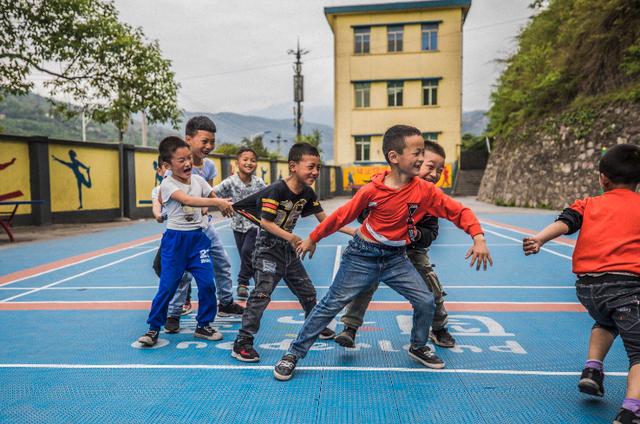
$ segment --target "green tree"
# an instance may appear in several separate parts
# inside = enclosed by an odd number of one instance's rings
[[[224,155],[235,156],[239,150],[240,147],[238,145],[230,143],[221,143],[215,150],[214,152],[220,154]]]
[[[247,137],[243,137],[241,141],[241,145],[253,149],[257,153],[258,157],[268,158],[273,156],[266,148],[263,143],[263,136],[259,135],[251,139]]]
[[[320,153],[322,153],[322,151],[320,147],[320,145],[322,141],[322,134],[317,128],[312,130],[311,134],[305,134],[301,136],[299,140],[296,141],[296,143],[305,142],[310,144],[317,148]]]
[[[96,122],[112,122],[118,127],[121,139],[133,113],[145,112],[149,123],[168,122],[177,127],[180,117],[180,111],[177,106],[177,93],[179,86],[176,82],[168,60],[163,59],[157,41],[147,41],[141,29],[119,22],[117,10],[112,2],[104,0],[0,0],[0,94],[25,95],[34,88],[33,75],[44,78],[43,83],[52,96],[69,96],[78,107],[71,107],[65,104],[57,104],[58,109],[72,115],[83,109]]]

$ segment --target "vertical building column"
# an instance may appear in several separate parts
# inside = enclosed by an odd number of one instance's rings
[[[278,171],[277,164],[278,164],[277,160],[270,160],[270,173],[271,183],[275,183],[278,179]],[[285,178],[285,176],[282,177]]]
[[[50,174],[49,159],[48,139],[44,137],[32,138],[28,145],[30,169],[30,188],[32,200],[44,200],[43,204],[32,205],[32,216],[33,224],[39,226],[52,224],[51,207]]]
[[[121,198],[123,203],[122,208],[124,218],[125,217],[132,218],[137,207],[136,202],[135,155],[135,146],[130,144],[121,144],[120,154],[122,155],[122,171],[119,177],[123,179],[121,185],[123,191]]]
[[[221,160],[221,167],[222,169],[220,170],[222,181],[230,176],[231,164],[231,158],[229,157],[222,157]]]

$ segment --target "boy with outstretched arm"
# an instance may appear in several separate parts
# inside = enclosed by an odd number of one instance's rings
[[[162,269],[158,291],[153,300],[148,319],[149,330],[137,340],[141,345],[150,347],[156,344],[161,327],[165,324],[169,302],[174,294],[183,275],[187,270],[195,277],[198,287],[199,305],[197,317],[197,326],[194,333],[195,337],[210,340],[220,340],[223,336],[209,325],[216,316],[216,299],[213,272],[209,251],[210,241],[203,231],[202,207],[216,207],[227,211],[231,209],[231,200],[212,197],[213,190],[203,178],[192,174],[192,161],[189,145],[178,137],[167,137],[160,142],[159,150],[162,162],[167,164],[173,175],[164,179],[160,186],[160,197],[163,201],[167,218],[167,228],[163,235],[160,250]]]
[[[455,346],[455,340],[447,330],[448,314],[444,305],[444,298],[446,294],[432,266],[427,253],[430,245],[438,236],[439,226],[437,217],[427,215],[421,221],[416,224],[416,240],[407,247],[407,256],[433,294],[435,305],[435,311],[429,338],[440,347],[451,348]],[[344,325],[343,331],[336,336],[335,342],[344,347],[355,348],[355,340],[358,329],[363,323],[365,313],[372,298],[379,285],[378,281],[357,296],[347,307],[345,314],[341,317],[341,321]],[[434,184],[439,180],[445,165],[446,154],[442,146],[430,140],[425,140],[425,157],[418,177]],[[357,219],[360,223],[366,218],[367,210]]]
[[[556,221],[534,236],[523,240],[524,255],[537,254],[544,244],[562,235],[580,231],[575,247],[572,260],[573,271],[578,277],[576,284],[577,297],[595,321],[591,331],[587,360],[578,385],[581,392],[600,397],[604,396],[604,385],[603,362],[616,336],[620,335],[629,359],[629,370],[626,396],[614,424],[640,423],[640,194],[636,193],[640,178],[640,146],[628,144],[621,144],[610,148],[601,159],[599,165],[599,181],[604,191],[603,195],[577,200],[560,214]]]
[[[257,154],[252,148],[244,147],[237,152],[237,172],[224,180],[214,188],[215,195],[225,198],[232,198],[232,202],[237,202],[264,189],[266,185],[262,179],[254,175],[257,164]],[[238,284],[237,291],[238,298],[246,299],[249,294],[248,288],[250,280],[253,276],[252,256],[259,228],[241,214],[234,214],[231,224],[236,244],[241,260],[241,264],[237,280]]]
[[[206,222],[205,233],[210,240],[210,253],[213,264],[213,269],[216,281],[216,291],[219,304],[218,311],[218,316],[240,316],[243,312],[243,307],[234,302],[233,296],[230,260],[223,246],[211,217],[208,215],[203,218]],[[214,162],[206,158],[215,147],[216,127],[212,120],[205,116],[195,116],[188,121],[185,128],[185,140],[189,146],[193,158],[192,173],[201,177],[211,186],[218,173]],[[171,300],[168,311],[169,316],[164,330],[169,333],[176,333],[180,331],[180,316],[190,312],[192,308],[190,300],[191,285],[192,279],[186,278],[180,283],[173,299]]]
[[[258,193],[234,204],[235,210],[242,210],[245,214],[259,204],[261,215],[259,220],[261,228],[258,235],[253,256],[255,289],[251,291],[242,319],[242,326],[235,341],[232,352],[233,357],[244,362],[258,362],[260,357],[254,346],[254,339],[259,329],[261,318],[271,299],[271,294],[282,278],[301,304],[307,316],[316,304],[316,291],[295,249],[302,242],[301,238],[292,232],[299,218],[314,215],[321,223],[326,217],[315,193],[311,187],[318,178],[320,170],[320,156],[318,150],[308,143],[296,143],[291,148],[288,156],[290,176],[284,180],[280,180]],[[317,332],[324,339],[332,339],[336,334],[325,326]],[[353,229],[341,229],[348,234],[353,234]]]
[[[359,294],[375,283],[382,281],[410,301],[414,311],[409,355],[429,368],[443,368],[445,363],[427,346],[429,328],[434,314],[434,297],[406,255],[406,246],[416,239],[415,223],[427,215],[447,218],[470,235],[475,241],[465,257],[471,257],[471,266],[476,265],[477,269],[492,262],[480,225],[472,212],[447,196],[432,184],[417,177],[424,159],[424,141],[418,128],[397,124],[386,131],[383,138],[383,153],[392,170],[375,176],[370,183],[361,188],[352,199],[324,220],[298,248],[298,252],[303,258],[307,251],[311,255],[315,252],[316,243],[357,218],[366,207],[371,211],[343,254],[339,269],[328,292],[308,316],[296,339],[274,369],[274,377],[279,380],[288,380],[292,377],[297,361],[305,356],[324,327],[350,302]]]

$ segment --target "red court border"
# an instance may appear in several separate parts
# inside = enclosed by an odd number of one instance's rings
[[[530,229],[512,225],[489,219],[483,218],[478,218],[481,224],[484,222],[495,226],[502,227],[506,229],[510,229],[515,231],[525,233],[529,235],[534,235],[539,232]],[[570,246],[575,246],[576,240],[570,238],[564,237],[559,237],[553,240],[572,245]]]

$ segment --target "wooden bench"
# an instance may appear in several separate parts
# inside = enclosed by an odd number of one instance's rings
[[[0,225],[4,230],[7,234],[11,242],[15,242],[12,230],[12,222],[20,205],[32,205],[43,204],[45,200],[32,200],[28,201],[0,201],[0,206],[14,206],[11,212],[6,212],[0,211]]]

